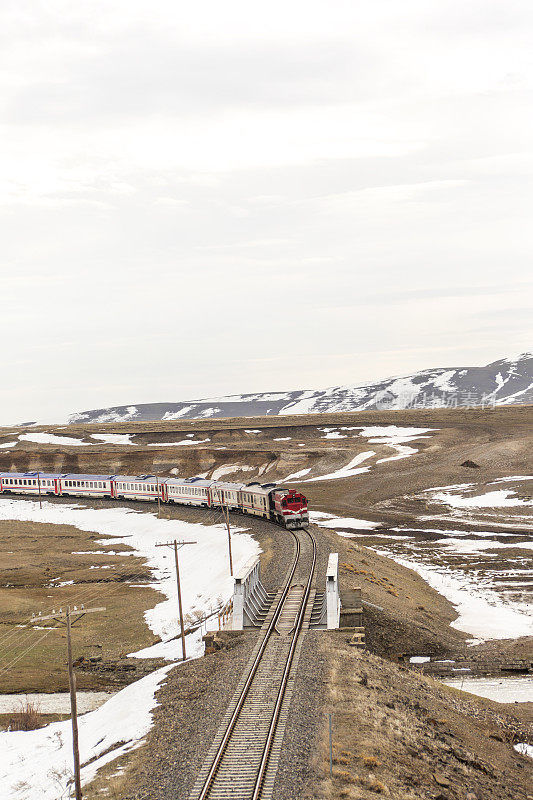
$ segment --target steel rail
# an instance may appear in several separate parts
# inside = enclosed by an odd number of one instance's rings
[[[263,782],[268,765],[272,746],[276,732],[281,710],[297,644],[302,627],[312,585],[316,564],[317,549],[315,537],[306,529],[307,533],[311,540],[313,548],[313,556],[309,576],[296,621],[292,640],[283,675],[281,681],[262,757],[251,800],[259,800],[262,793]]]
[[[296,551],[292,566],[274,614],[270,622],[247,678],[236,706],[232,714],[202,789],[197,800],[206,800],[223,758],[228,744],[246,700],[263,655],[281,613],[285,601],[291,587],[292,580],[298,564],[301,549],[299,540],[294,532],[290,531],[296,541]]]

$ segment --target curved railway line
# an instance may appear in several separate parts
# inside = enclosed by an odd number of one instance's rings
[[[277,593],[261,629],[258,641],[190,795],[190,800],[268,800],[272,796],[295,674],[304,632],[308,628],[315,592],[312,588],[317,556],[316,542],[310,531],[302,529],[291,533],[295,540],[295,555],[282,589]]]

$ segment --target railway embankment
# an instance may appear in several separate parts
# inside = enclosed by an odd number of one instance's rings
[[[325,573],[326,557],[335,545],[341,557],[341,591],[357,583],[363,587],[363,597],[383,610],[367,607],[365,622],[368,650],[362,651],[349,645],[350,636],[340,631],[309,631],[303,644],[274,792],[277,800],[347,798],[366,800],[379,796],[408,800],[424,797],[442,800],[508,800],[531,800],[527,788],[533,779],[533,762],[513,749],[513,743],[533,740],[531,704],[516,706],[495,703],[461,693],[397,661],[403,655],[424,652],[443,657],[465,649],[465,636],[449,626],[455,615],[453,607],[413,572],[327,529],[316,529],[319,553],[318,582]],[[231,638],[218,650],[172,670],[160,691],[152,729],[144,746],[130,756],[126,773],[110,780],[105,774],[86,792],[86,798],[97,797],[98,784],[110,786],[110,796],[127,800],[146,800],[155,796],[162,800],[188,797],[258,636],[253,629]],[[292,546],[282,530],[254,520],[253,530],[262,548],[263,581],[271,588],[279,585],[291,556]],[[329,773],[328,714],[332,714],[333,770]],[[117,772],[117,761],[109,772]]]

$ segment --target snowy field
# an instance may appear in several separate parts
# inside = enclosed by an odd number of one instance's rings
[[[0,732],[0,779],[2,787],[1,800],[62,800],[69,797],[67,786],[73,777],[71,720],[61,722],[53,723],[34,731]],[[95,711],[80,716],[78,724],[82,785],[89,783],[94,778],[101,767],[139,746],[152,725],[151,711],[156,707],[155,693],[173,665],[168,665],[123,689]]]
[[[418,573],[427,583],[450,601],[458,611],[458,618],[451,623],[453,627],[470,634],[475,640],[506,639],[533,635],[533,609],[531,603],[533,588],[531,552],[533,545],[531,541],[521,542],[522,536],[506,536],[504,542],[496,541],[500,534],[454,530],[442,531],[435,529],[397,529],[398,535],[382,532],[377,541],[365,540],[365,544],[377,552]],[[512,549],[514,554],[506,557],[506,549]],[[425,538],[431,533],[433,538]]]
[[[437,528],[394,528],[386,531],[378,523],[320,512],[310,512],[310,520],[320,526],[336,530],[341,536],[354,538],[364,536],[365,545],[400,564],[417,572],[427,583],[450,601],[457,610],[458,616],[452,626],[471,635],[473,643],[490,639],[511,639],[533,635],[533,540],[521,530],[532,530],[521,516],[522,523],[508,522],[504,526],[514,525],[516,532],[473,531],[451,527],[459,522],[452,512],[458,508],[491,508],[496,512],[509,506],[531,507],[533,500],[518,497],[512,489],[500,487],[505,484],[531,481],[531,476],[510,476],[493,481],[500,486],[493,491],[478,490],[474,483],[434,487],[426,492],[432,499],[450,508],[450,517],[443,517],[451,526],[444,530]],[[405,436],[419,434],[421,429],[404,429]],[[343,477],[343,470],[338,470],[327,478]],[[375,434],[378,430],[367,428],[364,435]],[[398,428],[389,437],[400,436]],[[419,520],[436,519],[420,515]],[[324,429],[329,435],[334,429]]]
[[[184,613],[209,613],[230,597],[234,583],[229,575],[226,528],[223,524],[207,526],[174,520],[158,519],[155,513],[114,506],[100,509],[86,508],[77,504],[55,504],[44,502],[41,512],[38,502],[0,498],[0,519],[72,525],[82,530],[108,535],[98,543],[108,545],[130,545],[137,555],[144,557],[154,576],[152,587],[161,593],[165,599],[144,613],[147,625],[163,641],[131,655],[139,657],[162,657],[171,661],[181,657],[181,642],[173,638],[178,634],[176,587],[173,553],[169,548],[155,548],[156,542],[185,539],[198,542],[179,551]],[[71,775],[72,755],[70,721],[49,724],[36,732],[0,732],[0,775],[2,800],[56,800],[66,796],[65,787]],[[83,783],[89,783],[100,767],[139,745],[151,726],[151,711],[156,704],[155,693],[174,663],[172,663],[120,691],[99,708],[80,717],[80,746]],[[260,551],[258,545],[246,530],[233,528],[233,558],[236,570]],[[203,652],[200,630],[186,639],[188,657],[197,657]]]

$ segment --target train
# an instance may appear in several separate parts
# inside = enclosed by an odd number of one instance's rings
[[[232,511],[268,519],[290,529],[306,528],[309,524],[309,518],[307,498],[296,489],[286,489],[274,483],[251,482],[247,484],[224,482],[195,477],[182,479],[176,478],[162,478],[152,475],[129,476],[121,475],[66,474],[35,472],[0,472],[0,494],[99,498],[122,501],[129,500],[175,504],[213,508],[227,508]]]

